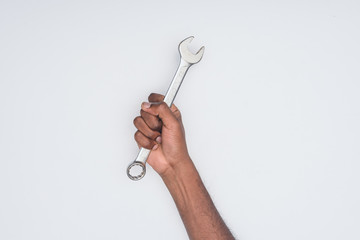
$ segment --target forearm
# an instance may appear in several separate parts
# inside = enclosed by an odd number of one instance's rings
[[[194,240],[203,239],[235,239],[225,224],[213,203],[196,169],[191,160],[189,159],[185,161],[184,160],[182,165],[170,170],[163,175],[162,178],[174,200],[187,231],[190,239]]]

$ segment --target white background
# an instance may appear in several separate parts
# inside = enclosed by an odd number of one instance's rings
[[[0,239],[186,239],[187,235],[173,202],[160,178],[149,166],[146,178],[138,182],[129,181],[125,173],[126,166],[135,159],[138,149],[133,137],[135,130],[132,121],[138,115],[141,103],[152,92],[165,93],[179,62],[177,44],[190,35],[196,36],[190,48],[194,51],[203,45],[207,48],[203,60],[189,71],[175,102],[183,114],[189,151],[220,213],[238,239],[360,239],[359,175],[360,165],[360,82],[360,1],[271,1],[0,1]]]

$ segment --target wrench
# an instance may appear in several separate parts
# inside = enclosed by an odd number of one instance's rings
[[[174,100],[184,78],[189,68],[194,64],[198,63],[202,58],[204,53],[205,47],[201,47],[198,52],[194,54],[189,51],[188,46],[190,44],[194,37],[192,36],[185,39],[179,44],[178,48],[180,55],[180,63],[173,79],[168,89],[163,101],[164,101],[170,108]],[[145,175],[146,171],[146,162],[151,150],[143,148],[141,148],[134,162],[129,165],[127,169],[127,173],[128,177],[132,180],[138,180],[142,179]],[[136,173],[130,173],[132,168]],[[134,167],[138,168],[137,171]]]

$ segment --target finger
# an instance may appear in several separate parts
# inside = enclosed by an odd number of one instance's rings
[[[148,97],[148,101],[151,102],[162,102],[164,98],[164,95],[163,95],[156,93],[151,93]]]
[[[151,93],[148,97],[148,101],[151,102],[162,102],[164,99],[164,95],[163,95],[156,93]],[[172,106],[170,108],[173,113],[175,113],[176,118],[179,119],[181,116],[181,114],[179,110],[176,106],[177,105],[172,104]]]
[[[143,118],[145,122],[149,127],[151,129],[155,131],[159,131],[160,132],[162,127],[162,123],[158,117],[146,112],[142,110],[140,112],[141,117]]]
[[[167,104],[163,102],[159,103],[152,103],[144,102],[141,107],[143,111],[144,111],[153,115],[158,116],[163,123],[163,127],[164,126],[168,128],[173,128],[179,125],[179,123],[177,119],[170,109],[167,105]]]
[[[155,141],[152,140],[147,137],[141,132],[139,130],[135,132],[134,136],[135,140],[140,148],[141,147],[148,149],[152,149],[157,147],[154,147],[157,145]]]
[[[134,122],[135,127],[147,137],[153,140],[155,140],[160,134],[160,132],[150,129],[148,125],[147,125],[142,117],[139,116],[135,118],[133,122]]]

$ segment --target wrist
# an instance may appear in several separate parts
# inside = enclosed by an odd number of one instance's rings
[[[197,174],[197,171],[194,164],[189,156],[188,156],[183,159],[170,167],[160,175],[164,182],[177,180],[187,176]]]

